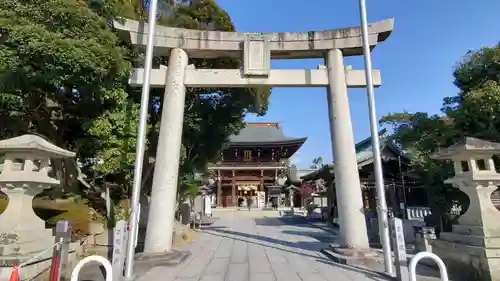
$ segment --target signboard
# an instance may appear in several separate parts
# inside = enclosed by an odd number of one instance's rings
[[[398,218],[390,218],[390,230],[391,236],[392,246],[394,250],[395,256],[396,276],[398,281],[405,281],[409,280],[407,258],[406,251],[406,247],[404,237],[403,221]]]
[[[314,196],[316,197],[313,197],[313,203],[319,206],[320,207],[327,207],[327,197],[318,196]]]
[[[128,234],[127,225],[128,227],[128,222],[124,220],[121,220],[116,223],[114,230],[113,245],[112,263],[113,273],[113,281],[118,281],[122,279],[123,275],[124,265],[126,257],[126,249]]]
[[[268,196],[280,196],[281,194],[281,187],[279,186],[270,186],[267,188],[268,192]]]
[[[265,192],[263,191],[258,191],[256,192],[257,196],[257,207],[260,208],[264,208],[265,206]]]

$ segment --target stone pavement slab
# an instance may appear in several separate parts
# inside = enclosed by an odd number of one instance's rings
[[[280,218],[277,211],[234,211],[214,212],[214,216],[221,217],[216,223],[201,230],[198,240],[186,246],[192,253],[186,262],[176,267],[156,267],[137,279],[140,281],[246,281],[318,281],[383,280],[382,278],[367,271],[357,271],[334,264],[321,254],[320,250],[333,242],[334,235],[311,225],[306,222],[290,221]]]

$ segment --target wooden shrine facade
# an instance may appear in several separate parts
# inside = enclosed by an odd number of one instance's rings
[[[401,217],[405,217],[405,210],[411,207],[428,207],[426,191],[415,176],[409,172],[409,159],[403,151],[386,136],[386,130],[381,130],[380,135],[382,166],[386,195],[386,199],[388,207],[395,216]],[[376,191],[371,138],[368,138],[356,144],[356,149],[358,166],[364,206],[366,212],[376,212]],[[336,203],[335,196],[334,171],[334,164],[326,165],[320,169],[301,177],[303,181],[310,181],[319,179],[323,179],[327,182],[328,186],[333,186],[330,203]]]
[[[216,201],[218,206],[223,207],[233,207],[238,205],[238,201],[250,197],[252,198],[252,206],[259,208],[264,207],[268,201],[268,188],[272,186],[276,186],[278,179],[286,173],[288,160],[301,146],[306,140],[306,138],[294,138],[286,137],[278,123],[247,123],[245,128],[237,135],[231,137],[229,145],[221,154],[220,161],[208,166],[214,176],[215,175],[217,187],[216,192]]]

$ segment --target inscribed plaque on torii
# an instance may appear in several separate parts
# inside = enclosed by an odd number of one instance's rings
[[[246,34],[244,42],[244,63],[243,74],[246,76],[268,76],[270,72],[270,54],[269,41],[266,36],[259,36],[252,34]]]

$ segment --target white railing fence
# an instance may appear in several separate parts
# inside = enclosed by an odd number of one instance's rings
[[[104,266],[106,274],[106,276],[105,281],[112,281],[113,277],[112,266],[108,259],[105,258],[101,256],[93,255],[94,256],[89,256],[79,261],[76,265],[71,274],[71,281],[78,281],[79,279],[79,275],[81,270],[87,263],[94,262],[99,263]]]
[[[417,254],[411,259],[409,267],[409,273],[410,281],[417,281],[416,272],[416,267],[419,261],[423,258],[429,258],[435,261],[439,268],[441,281],[448,281],[448,275],[446,267],[443,261],[436,255],[432,253],[428,252],[420,252]]]
[[[432,214],[431,208],[427,207],[413,207],[409,206],[406,210],[408,220],[422,220],[427,216]],[[450,210],[450,214],[453,215],[460,215],[461,211],[462,211],[462,207],[457,205],[453,205]]]
[[[428,207],[408,207],[406,210],[407,214],[407,218],[410,220],[423,220],[426,216],[431,214],[431,209]]]

